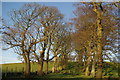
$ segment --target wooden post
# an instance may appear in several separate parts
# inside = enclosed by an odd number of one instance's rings
[[[22,73],[24,73],[24,67],[22,67]]]
[[[8,71],[8,67],[6,67],[5,76],[6,78]]]
[[[15,69],[15,72],[17,72],[17,66]]]
[[[11,68],[11,72],[13,72],[13,68]]]
[[[8,72],[8,67],[6,67],[6,72]]]

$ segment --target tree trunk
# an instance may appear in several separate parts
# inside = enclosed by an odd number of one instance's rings
[[[99,52],[98,57],[99,55],[98,60],[98,65],[96,74],[96,78],[102,78],[102,65],[103,63],[102,56]]]
[[[85,76],[89,76],[89,65],[86,67]]]
[[[47,75],[48,71],[49,66],[48,61],[46,61],[46,73]]]
[[[43,62],[42,62],[38,64],[39,68],[38,66],[38,70],[37,74],[40,76],[44,75],[43,74]]]
[[[95,77],[95,61],[93,59],[92,65],[91,76],[94,77]]]
[[[102,41],[101,43],[102,33],[101,20],[99,18],[97,22],[99,24],[98,29],[98,37],[97,50],[97,54],[98,52],[97,56],[98,60],[98,65],[97,69],[96,78],[102,78],[102,66],[103,62],[102,55]]]
[[[102,38],[102,31],[103,29],[101,23],[102,18],[103,14],[103,13],[102,9],[103,11],[102,7],[102,3],[93,3],[94,7],[94,10],[93,10],[97,15],[97,34],[98,38],[97,45],[97,54],[98,58],[97,56],[98,60],[98,65],[97,69],[96,78],[102,78],[102,67],[103,63],[102,54],[102,40],[101,42]],[[100,10],[97,9],[100,8],[101,9],[101,13]]]
[[[56,72],[57,70],[57,57],[54,57],[54,64],[52,70],[52,72]]]
[[[30,75],[30,71],[31,67],[29,57],[28,57],[25,62],[25,77],[29,77]]]
[[[39,66],[38,71],[38,75],[40,76],[44,75],[43,69],[44,59],[44,51],[41,55],[41,59],[39,63],[38,62]]]
[[[39,65],[38,71],[38,75],[41,76],[43,75],[43,63],[42,61]]]
[[[88,57],[87,62],[85,72],[85,76],[89,76],[89,72],[90,74],[89,70],[91,57],[90,55],[89,58]]]
[[[49,63],[48,65],[49,61],[48,62],[49,58],[49,52],[51,44],[50,44],[48,48],[46,60],[47,60],[46,63],[46,73],[47,75],[48,71]]]
[[[85,76],[89,76],[90,70],[89,72],[90,63],[92,58],[91,53],[92,55],[91,45],[91,41],[88,42],[89,45],[87,47],[88,55],[87,53],[88,58],[86,63]]]
[[[92,65],[91,76],[94,77],[95,77],[95,71],[96,59],[96,49],[98,48],[94,47],[94,52],[92,61]]]

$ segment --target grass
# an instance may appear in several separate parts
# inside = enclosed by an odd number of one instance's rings
[[[81,71],[80,67],[77,66],[79,65],[74,62],[70,63],[69,63],[66,69],[62,71],[61,71],[58,73],[51,73],[41,77],[39,76],[35,76],[35,78],[59,78],[68,79],[70,78],[74,80],[76,77],[77,79],[75,80],[80,80],[78,79],[84,80],[89,79],[93,80],[93,79],[90,75],[89,77],[85,76],[84,77],[84,72],[81,72]],[[113,78],[118,78],[118,70],[116,65],[112,63],[106,62],[104,64],[103,72],[103,76],[104,78],[108,78],[109,76]],[[11,64],[2,64],[2,71],[5,72],[6,72],[7,67],[8,68],[8,72],[21,72],[23,67],[25,67],[25,64],[21,63],[13,63]],[[31,71],[33,72],[37,71],[38,67],[39,66],[35,63],[31,63]],[[51,70],[53,66],[53,62],[50,62],[49,65],[49,70]],[[43,71],[45,71],[46,63],[44,63],[44,66]],[[118,79],[114,79],[112,80],[116,80]],[[70,70],[70,74],[69,72]]]
[[[12,77],[8,77],[3,79],[4,80],[4,79],[13,80],[11,79],[16,80],[120,80],[120,78],[116,77],[106,78],[100,79],[96,78],[92,78],[90,75],[89,77],[82,75],[74,75],[59,73],[50,73],[52,74],[45,75],[40,77],[40,76],[31,77],[29,78],[15,77],[16,76]]]
[[[48,78],[93,78],[89,76],[90,77],[82,75],[75,75],[69,74],[57,73],[53,73],[49,74],[43,77]]]
[[[25,64],[23,63],[11,63],[9,64],[2,64],[2,72],[22,72],[25,68]],[[39,67],[37,63],[31,63],[31,72],[36,72],[38,68]],[[51,61],[49,64],[49,70],[51,70],[53,65],[53,63]],[[45,72],[46,63],[44,63],[44,67],[43,69]],[[24,69],[23,70],[23,68],[24,68]]]

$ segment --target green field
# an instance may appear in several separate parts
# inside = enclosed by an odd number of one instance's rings
[[[25,64],[23,63],[11,63],[9,64],[2,64],[2,72],[22,72],[25,68]],[[39,68],[37,63],[31,63],[31,72],[33,72],[37,71],[38,67]],[[51,70],[53,65],[51,61],[49,64],[49,70]],[[43,70],[45,71],[46,64],[44,62],[44,66]],[[23,70],[23,68],[24,68],[24,69]]]
[[[40,76],[36,76],[36,78],[93,78],[91,76],[87,77],[86,75],[85,77],[83,72],[79,72],[81,71],[80,68],[79,68],[77,63],[73,62],[71,63],[69,63],[65,70],[60,71],[59,73],[51,73],[41,77]],[[109,77],[118,78],[119,77],[118,74],[118,70],[115,64],[109,63],[104,63],[103,76],[103,77],[108,78]],[[7,71],[10,72],[21,72],[23,67],[24,67],[24,64],[22,63],[14,63],[10,64],[3,64],[2,67],[2,71],[5,72],[6,72],[7,67],[8,67],[8,70]],[[38,67],[39,66],[35,63],[31,63],[31,72],[33,72],[37,71]],[[53,66],[53,62],[50,62],[49,65],[49,72],[51,70]],[[44,64],[44,72],[45,70],[46,64]]]

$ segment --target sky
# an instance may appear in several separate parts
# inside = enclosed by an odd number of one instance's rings
[[[74,17],[73,10],[75,10],[75,8],[73,4],[76,4],[73,2],[36,2],[42,5],[50,6],[54,6],[58,8],[63,15],[64,13],[65,19],[65,20],[69,20],[70,18]],[[29,3],[27,2],[2,2],[2,16],[5,20],[10,21],[9,14],[9,12],[13,9],[18,9],[22,7],[25,3]],[[0,58],[1,59],[3,60],[0,60],[0,64],[13,63],[17,63],[22,61],[18,60],[18,55],[15,53],[14,52],[12,49],[4,51],[2,50],[1,49],[0,47],[0,55],[2,52],[2,58]],[[3,44],[2,46],[4,46]]]

